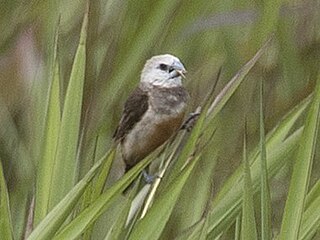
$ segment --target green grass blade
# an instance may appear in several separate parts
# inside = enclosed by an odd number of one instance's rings
[[[305,208],[307,208],[311,205],[314,200],[318,198],[319,195],[320,197],[320,180],[318,180],[313,186],[311,190],[308,193],[305,204]]]
[[[27,240],[39,240],[52,239],[53,237],[66,219],[70,215],[76,204],[80,198],[83,194],[86,188],[90,183],[100,168],[102,164],[106,161],[113,161],[112,155],[113,149],[100,159],[90,170],[84,177],[84,178],[77,183],[69,192],[49,213],[38,225],[31,234]]]
[[[274,1],[267,1],[261,2],[261,11],[261,15],[259,23],[255,25],[255,32],[256,38],[252,38],[251,42],[253,46],[255,46],[265,40],[267,36],[273,33],[277,27],[282,0],[278,0]],[[256,44],[253,43],[254,40]]]
[[[80,40],[73,64],[64,104],[60,130],[55,163],[54,168],[54,173],[52,183],[51,195],[52,197],[49,205],[50,209],[54,206],[65,196],[75,183],[77,165],[76,161],[76,157],[80,122],[82,103],[86,55],[86,46],[87,24],[88,21],[86,13],[84,18],[80,36]]]
[[[101,169],[99,175],[98,175],[96,180],[94,184],[92,196],[91,196],[93,201],[94,200],[101,194],[103,190],[109,173],[111,168],[112,162],[113,161],[107,162],[106,162]],[[115,150],[112,154],[112,159],[116,158],[115,157]]]
[[[34,227],[45,217],[49,210],[50,195],[51,183],[53,175],[53,169],[58,138],[59,133],[61,116],[60,115],[60,103],[59,68],[57,60],[54,68],[52,71],[54,72],[52,82],[50,87],[48,103],[47,110],[47,114],[45,126],[44,141],[42,149],[42,153],[39,159],[39,165],[37,170],[36,191],[36,200],[34,220]]]
[[[289,154],[295,147],[301,135],[302,129],[297,130],[295,133],[288,137],[289,132],[294,124],[301,115],[310,102],[310,96],[305,99],[290,111],[280,122],[266,137],[267,162],[269,177],[273,177],[276,172],[280,170]],[[209,217],[210,218],[209,231],[211,232],[210,236],[217,236],[223,230],[223,226],[230,224],[240,211],[241,196],[241,191],[234,189],[241,180],[241,169],[239,168],[227,181],[213,200],[212,207],[212,211]],[[260,178],[259,153],[259,148],[249,157],[251,164],[251,170],[253,177],[254,189],[256,190],[256,184]]]
[[[88,206],[96,199],[100,196],[105,186],[107,179],[109,173],[116,154],[116,151],[112,151],[110,155],[111,160],[110,161],[106,161],[102,166],[95,180],[95,181],[92,182],[90,187],[86,192],[83,198],[82,206],[80,211],[79,212],[86,208]],[[82,240],[91,239],[92,232],[92,228],[89,228],[85,233]]]
[[[153,159],[152,156],[147,157],[147,158],[140,162],[111,187],[102,194],[101,194],[99,198],[83,211],[73,220],[62,229],[58,235],[54,238],[55,240],[60,239],[67,239],[69,240],[78,238],[87,228],[91,226],[104,211],[109,207],[113,200],[114,200],[123,192],[138,175]]]
[[[206,217],[203,225],[201,230],[199,238],[196,239],[195,237],[194,240],[205,240],[207,239],[207,235],[209,223],[209,219],[208,221],[209,218]]]
[[[199,139],[205,119],[205,114],[203,114],[207,111],[203,111],[200,115],[200,116],[192,130],[192,131],[186,142],[173,167],[173,168],[168,175],[168,179],[165,180],[165,184],[170,184],[172,180],[180,174],[181,170],[185,163],[187,158],[189,157],[194,150]],[[162,189],[167,187],[165,186],[163,185]]]
[[[131,206],[130,202],[126,202],[126,206],[122,210],[115,222],[108,232],[104,239],[107,240],[114,240],[123,239],[123,238],[119,236],[124,236],[121,234],[125,234],[125,225]]]
[[[137,191],[139,188],[139,184],[135,184],[133,188],[130,192],[128,197],[125,201],[124,206],[120,214],[118,215],[116,220],[112,226],[109,230],[105,237],[105,240],[111,240],[126,239],[126,237],[129,233],[131,229],[130,221],[128,221],[129,216],[134,204],[134,198],[137,197]],[[137,218],[138,213],[136,216],[132,217]]]
[[[293,169],[292,177],[291,178],[288,196],[285,208],[284,215],[281,228],[280,237],[281,240],[290,239],[296,239],[298,238],[304,207],[305,199],[308,188],[315,147],[318,129],[320,105],[320,77],[319,77],[313,98],[312,104],[311,104],[306,121],[297,156]]]
[[[235,230],[235,235],[234,240],[240,240],[241,238],[241,216],[237,216],[239,217],[236,217]]]
[[[257,232],[255,218],[254,208],[253,193],[252,184],[249,161],[247,157],[246,135],[246,131],[244,135],[243,152],[243,162],[244,160],[243,169],[244,179],[243,188],[243,192],[242,213],[241,236],[242,240],[252,240],[257,239]]]
[[[0,217],[0,233],[1,239],[9,240],[13,239],[13,228],[11,218],[10,208],[9,203],[9,199],[8,192],[4,176],[3,171],[1,160],[0,161]]]
[[[178,235],[175,239],[176,240],[189,240],[198,239],[201,232],[204,227],[206,220],[206,218],[202,218],[201,220],[193,225],[183,232]]]
[[[268,149],[273,153],[272,149],[282,144],[284,140],[285,140],[294,124],[301,115],[310,102],[310,96],[305,99],[290,111],[270,133],[266,137],[266,142]],[[217,195],[214,200],[213,205],[217,204],[219,202],[224,198],[226,194],[228,194],[234,186],[235,182],[240,178],[242,171],[240,167],[227,181]],[[258,156],[260,153],[259,147],[250,155],[249,159],[255,161],[259,159]],[[254,164],[252,161],[250,165]]]
[[[160,236],[169,218],[177,200],[183,187],[194,167],[200,158],[200,156],[198,156],[190,163],[184,168],[178,177],[174,179],[174,180],[167,189],[167,191],[157,198],[152,206],[148,211],[145,217],[136,223],[129,237],[130,240],[134,240],[136,239],[141,240],[158,239]]]
[[[265,131],[264,120],[263,97],[263,81],[261,78],[260,85],[260,144],[261,162],[260,160],[261,166],[261,180],[260,178],[261,184],[261,240],[267,240],[271,239],[271,202],[269,185],[268,178],[268,170],[266,156],[266,152]]]
[[[212,204],[212,209],[209,215],[210,221],[209,225],[210,237],[216,237],[224,230],[226,226],[233,223],[236,216],[239,214],[242,200],[241,197],[242,191],[237,186],[242,183],[242,178],[238,170],[230,178],[227,182],[228,191],[224,191],[222,187],[223,195],[218,195],[216,200],[215,198]],[[267,158],[269,177],[273,176],[280,170],[291,155],[293,151],[296,147],[301,136],[302,129],[299,129],[287,138],[283,143],[279,143],[278,147],[276,149],[272,144],[271,146],[266,142],[267,154],[268,158]],[[255,193],[259,190],[260,182],[259,183],[260,175],[260,165],[258,159],[261,157],[258,155],[252,162],[251,168],[253,187]]]
[[[229,82],[223,89],[221,92],[215,99],[209,108],[207,114],[210,122],[217,114],[218,114],[236,90],[243,81],[245,77],[256,63],[261,56],[265,53],[271,43],[272,39],[271,37],[257,52],[252,58],[252,59],[247,62],[237,73]]]
[[[307,196],[306,203],[305,205],[306,209],[303,215],[301,223],[301,230],[299,233],[299,239],[303,240],[307,240],[312,239],[318,230],[320,226],[320,213],[319,215],[320,209],[320,180],[318,180],[316,184],[313,187]]]

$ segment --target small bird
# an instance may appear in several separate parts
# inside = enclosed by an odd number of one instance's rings
[[[123,113],[119,124],[113,136],[114,140],[120,143],[122,157],[126,165],[125,171],[127,171],[168,140],[182,125],[189,97],[188,93],[182,84],[182,78],[185,78],[186,69],[178,58],[169,54],[165,54],[152,57],[147,61],[142,71],[139,85],[131,94],[125,103]]]

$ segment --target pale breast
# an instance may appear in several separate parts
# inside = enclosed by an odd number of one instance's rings
[[[164,115],[155,113],[153,110],[148,110],[146,114],[142,120],[138,123],[126,137],[122,143],[122,154],[127,165],[132,166],[144,158],[153,151],[160,146],[166,141],[179,129],[182,124],[184,116],[185,111],[180,111],[180,113],[169,116],[164,116]]]

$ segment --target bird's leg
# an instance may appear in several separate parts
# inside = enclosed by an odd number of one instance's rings
[[[149,174],[145,169],[143,170],[142,171],[142,175],[144,179],[144,181],[148,184],[149,184],[153,183],[156,178],[161,178],[161,177],[157,175],[153,175]]]
[[[189,133],[195,124],[201,112],[201,107],[199,107],[201,106],[197,107],[196,111],[189,114],[188,118],[186,119],[181,128],[183,131],[184,129],[187,130]]]

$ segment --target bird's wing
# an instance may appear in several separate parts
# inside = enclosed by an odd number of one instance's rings
[[[140,88],[139,87],[134,90],[125,103],[123,112],[122,117],[118,126],[115,132],[114,133],[113,137],[115,141],[122,140],[126,135],[142,117],[144,115],[148,108],[148,94]]]

